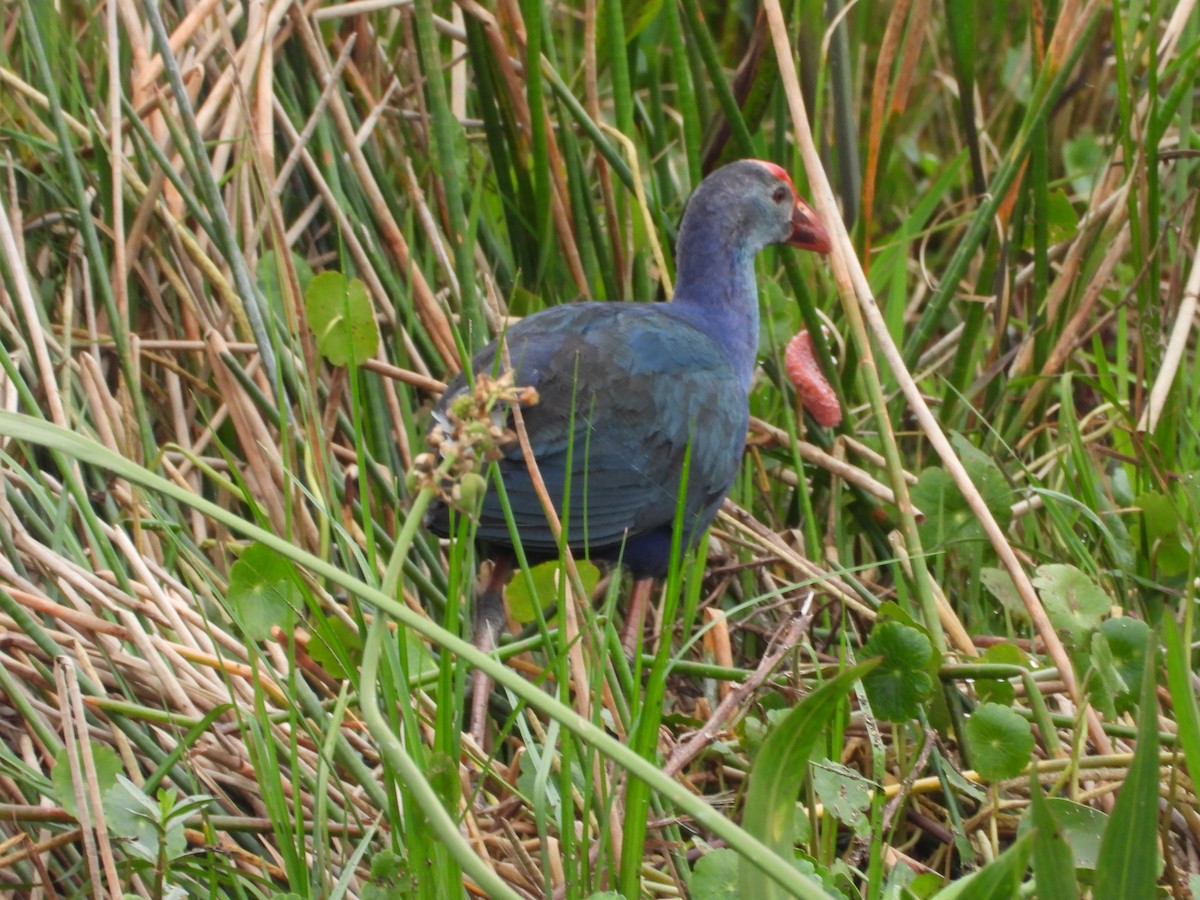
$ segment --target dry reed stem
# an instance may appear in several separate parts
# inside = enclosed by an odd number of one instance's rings
[[[89,730],[86,721],[76,720],[69,712],[69,693],[76,684],[66,657],[56,660],[54,674],[60,706],[60,716],[68,766],[70,770],[76,816],[80,824],[85,859],[92,884],[104,885],[97,845],[99,834],[105,832],[103,812],[98,796],[93,799],[88,789],[89,783],[94,787],[96,783],[94,763],[89,767],[84,760],[84,747],[88,748],[88,762],[91,762],[89,742],[77,736],[77,726],[84,735]],[[119,882],[114,880],[110,883],[115,887]]]
[[[879,154],[885,120],[885,109],[890,109],[887,103],[887,88],[894,59],[905,31],[905,21],[912,0],[898,0],[891,8],[875,66],[870,95],[866,166],[863,181],[862,213],[864,220],[864,265],[869,265],[870,257],[872,225]],[[914,27],[907,31],[909,43],[919,48],[921,42],[914,37],[921,32]]]
[[[885,503],[894,505],[896,501],[894,491],[861,469],[807,441],[796,440],[796,449],[804,461],[858,487],[868,494]],[[790,438],[786,431],[763,420],[752,416],[750,425],[752,433],[760,433],[770,436],[778,446],[791,446]],[[780,470],[779,476],[790,483],[799,484],[799,476],[790,470]],[[882,468],[882,461],[872,454],[869,461]],[[857,441],[851,446],[862,447]],[[915,476],[910,476],[912,483],[916,481]],[[839,436],[840,441],[845,436]]]
[[[811,623],[811,593],[807,602],[788,623],[768,652],[764,655],[754,673],[739,685],[728,691],[701,728],[685,741],[674,748],[662,769],[668,776],[675,777],[715,740],[728,721],[738,713],[745,712],[745,704],[759,689],[784,657],[793,650]]]
[[[1200,253],[1193,252],[1192,264],[1158,374],[1155,379],[1145,408],[1138,423],[1138,431],[1154,431],[1165,406],[1167,398],[1183,360],[1189,338],[1196,328],[1196,314],[1200,291]]]
[[[837,598],[839,602],[870,621],[875,619],[875,611],[862,601],[849,586],[816,564],[806,559],[779,536],[730,500],[726,498],[718,515],[718,522],[760,550],[760,556],[775,557],[801,575],[800,582],[813,582]]]

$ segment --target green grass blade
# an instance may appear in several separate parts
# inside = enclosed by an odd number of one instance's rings
[[[1078,896],[1079,890],[1074,874],[1074,859],[1070,848],[1063,836],[1061,828],[1047,804],[1036,772],[1030,772],[1030,805],[1031,819],[1036,832],[1033,843],[1033,868],[1038,897],[1067,899]]]
[[[1168,611],[1162,618],[1163,639],[1166,649],[1168,683],[1178,730],[1179,745],[1183,752],[1187,768],[1193,779],[1200,775],[1200,713],[1193,687],[1192,670],[1180,628]]]
[[[1156,653],[1147,653],[1140,701],[1137,745],[1124,782],[1118,794],[1109,825],[1105,830],[1095,875],[1094,900],[1139,900],[1154,897],[1160,856],[1158,848],[1159,770],[1158,706],[1156,696]]]
[[[852,685],[875,667],[878,662],[867,662],[844,671],[815,690],[791,711],[767,737],[751,772],[743,819],[745,828],[786,859],[794,853],[794,828],[795,810],[800,788],[807,775],[809,758],[828,725],[839,709]],[[786,886],[766,877],[763,872],[742,864],[739,868],[739,896],[769,899],[789,896]],[[791,887],[791,895],[804,898],[824,898],[823,888],[796,872]]]
[[[1020,886],[1032,852],[1034,836],[1031,832],[1020,838],[998,857],[977,872],[952,884],[935,895],[935,900],[1012,900],[1020,895]]]

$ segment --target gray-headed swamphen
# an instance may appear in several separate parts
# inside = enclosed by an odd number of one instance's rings
[[[565,485],[570,483],[568,514],[561,524],[572,551],[598,561],[620,561],[636,579],[630,614],[641,621],[653,579],[667,573],[684,461],[690,445],[689,475],[684,489],[684,547],[694,547],[714,518],[738,473],[748,428],[748,401],[760,334],[754,258],[768,244],[785,244],[821,253],[829,252],[829,235],[782,168],[770,162],[742,159],[711,173],[692,194],[678,231],[676,292],[670,303],[582,302],[539,311],[510,327],[504,337],[516,387],[534,387],[537,399],[520,410],[539,472],[561,518]],[[497,492],[489,489],[483,499],[477,527],[479,544],[496,565],[475,609],[474,640],[483,650],[493,649],[505,621],[502,592],[513,571],[512,541]],[[524,552],[531,563],[558,556],[558,543],[534,488],[519,445],[511,440],[493,452]],[[459,446],[456,399],[471,394],[461,375],[450,384],[435,410],[434,443],[443,449]],[[481,738],[489,680],[476,679],[471,732]],[[473,359],[473,372],[487,375],[497,369],[498,342],[493,341]],[[427,520],[438,535],[449,534],[449,512],[445,503],[434,503]],[[509,411],[503,403],[488,415],[493,431],[504,430]]]

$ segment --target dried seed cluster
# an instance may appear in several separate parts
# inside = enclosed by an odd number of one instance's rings
[[[516,441],[516,434],[509,425],[509,409],[514,404],[533,406],[540,400],[534,387],[515,385],[513,370],[509,369],[494,378],[485,374],[476,374],[473,389],[459,394],[443,409],[435,411],[435,422],[426,439],[432,451],[420,454],[415,458],[407,479],[410,491],[434,487],[442,501],[470,511],[474,509],[486,489],[486,482],[479,470],[483,464],[500,459],[504,448]],[[448,469],[439,475],[438,469],[447,458],[454,460]]]

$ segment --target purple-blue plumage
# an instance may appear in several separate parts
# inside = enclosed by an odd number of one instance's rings
[[[510,328],[505,337],[517,385],[536,387],[540,401],[522,412],[539,470],[561,515],[568,482],[571,492],[563,527],[572,550],[596,560],[620,560],[637,577],[663,575],[669,566],[672,527],[681,489],[684,494],[684,546],[692,546],[704,532],[733,483],[740,464],[748,422],[748,395],[755,364],[759,325],[754,256],[768,244],[783,243],[826,253],[828,235],[781,168],[769,163],[747,160],[728,165],[710,175],[693,194],[679,229],[676,295],[671,303],[576,303],[536,313]],[[557,556],[558,548],[517,447],[509,446],[498,465],[524,551],[534,561]],[[478,538],[493,552],[503,552],[513,543],[495,490],[486,495],[478,524]],[[487,373],[495,369],[495,341],[474,358],[473,371]],[[432,531],[448,534],[448,509],[435,503],[428,518]],[[461,376],[449,386],[438,407],[444,408],[467,387]],[[681,483],[685,457],[690,460],[686,487]]]

